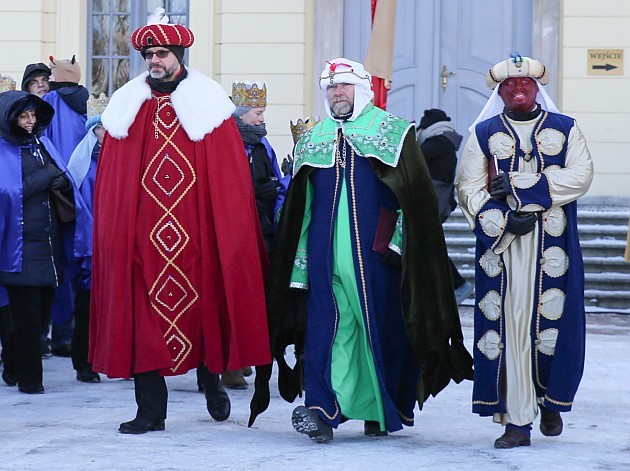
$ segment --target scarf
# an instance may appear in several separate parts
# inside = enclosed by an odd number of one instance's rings
[[[247,144],[255,144],[260,143],[262,138],[266,136],[267,133],[265,124],[257,125],[256,126],[245,123],[242,119],[235,119],[238,129],[241,135],[243,142]]]
[[[446,132],[456,132],[455,127],[453,123],[449,121],[440,121],[433,124],[427,128],[420,132],[418,132],[417,139],[419,144],[423,144],[426,139],[440,135]]]

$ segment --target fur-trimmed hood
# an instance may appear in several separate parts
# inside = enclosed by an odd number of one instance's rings
[[[217,82],[191,68],[187,68],[188,75],[171,95],[172,104],[185,132],[192,141],[201,141],[205,136],[231,116],[235,108],[227,94]],[[128,131],[143,103],[151,98],[151,90],[146,79],[149,72],[145,72],[127,83],[113,94],[109,103],[102,116],[102,123],[109,134],[116,139],[125,139],[128,135]]]

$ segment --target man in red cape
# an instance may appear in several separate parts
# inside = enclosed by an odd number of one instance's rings
[[[192,32],[184,26],[167,24],[166,16],[131,33],[131,43],[145,58],[148,71],[127,83],[115,93],[101,119],[107,132],[101,153],[95,191],[93,277],[91,310],[90,359],[94,369],[111,377],[134,378],[138,411],[134,420],[120,424],[120,432],[137,434],[164,429],[168,395],[164,376],[179,375],[198,367],[200,382],[204,390],[210,415],[217,421],[228,419],[231,405],[216,373],[270,362],[263,279],[268,264],[258,221],[248,165],[232,114],[234,106],[218,83],[183,64],[184,51],[195,41]]]

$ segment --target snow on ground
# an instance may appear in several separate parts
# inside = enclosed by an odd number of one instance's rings
[[[384,437],[370,438],[363,436],[361,422],[353,421],[340,425],[331,444],[318,445],[294,431],[290,423],[291,410],[301,403],[287,404],[278,396],[274,377],[270,407],[251,428],[247,428],[251,390],[230,392],[233,413],[228,421],[216,424],[207,414],[203,395],[197,392],[194,372],[169,379],[169,414],[164,432],[151,432],[136,437],[117,433],[119,423],[133,418],[136,411],[132,381],[106,379],[100,384],[83,384],[75,380],[70,360],[54,357],[44,361],[46,394],[35,396],[22,394],[4,384],[0,384],[0,470],[117,470],[140,469],[165,470],[341,470],[348,471],[393,470],[589,470],[630,470],[630,340],[630,316],[595,314],[588,316],[587,356],[585,373],[572,413],[563,414],[566,429],[559,438],[542,437],[535,422],[532,434],[532,446],[509,450],[494,450],[493,441],[503,432],[501,427],[471,413],[471,382],[450,386],[416,413],[416,426]],[[472,327],[471,308],[463,307],[462,318],[467,345],[471,348]]]

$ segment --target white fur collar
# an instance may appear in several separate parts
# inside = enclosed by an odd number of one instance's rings
[[[187,68],[188,75],[171,95],[171,102],[182,125],[189,138],[194,141],[200,141],[205,136],[231,116],[235,108],[233,104],[221,86],[215,81],[191,68]],[[103,125],[110,135],[117,139],[125,139],[128,135],[128,131],[143,103],[151,98],[151,89],[146,81],[147,71],[127,83],[113,94],[109,103],[102,116]]]

